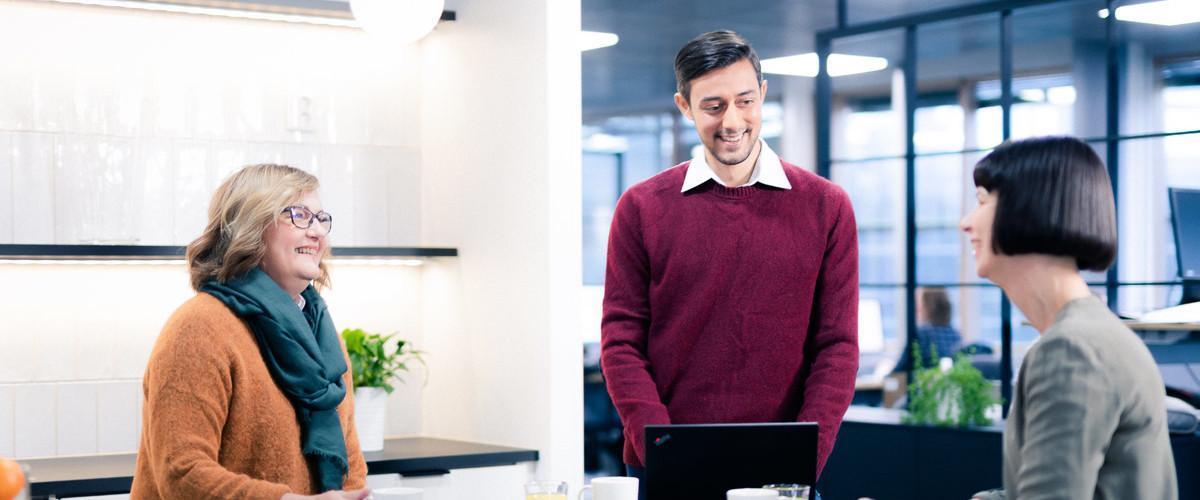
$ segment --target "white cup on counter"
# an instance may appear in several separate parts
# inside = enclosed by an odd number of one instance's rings
[[[726,496],[728,500],[776,500],[780,498],[778,492],[773,490],[760,488],[741,488],[728,490]]]
[[[374,500],[421,500],[423,497],[423,490],[418,488],[408,487],[386,487],[372,490],[370,498]]]
[[[632,477],[606,476],[594,478],[589,485],[583,487],[578,494],[578,499],[583,500],[585,491],[592,490],[592,500],[637,500],[638,496],[639,479]]]

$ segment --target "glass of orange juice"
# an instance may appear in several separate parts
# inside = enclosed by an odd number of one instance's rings
[[[562,481],[534,481],[525,484],[526,500],[567,500],[567,483]]]

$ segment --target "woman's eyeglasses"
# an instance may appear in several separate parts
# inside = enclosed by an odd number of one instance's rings
[[[280,213],[288,215],[292,223],[298,228],[303,229],[307,229],[311,227],[315,220],[323,228],[326,235],[332,230],[332,215],[326,212],[322,211],[314,213],[306,207],[297,205],[284,208]]]

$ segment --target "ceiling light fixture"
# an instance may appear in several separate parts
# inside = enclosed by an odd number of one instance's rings
[[[350,0],[350,7],[354,17],[363,29],[373,36],[386,42],[403,45],[417,41],[431,32],[441,17],[444,6],[444,0]]]
[[[284,9],[280,8],[269,10],[254,10],[224,7],[234,3],[167,1],[159,2],[140,0],[46,0],[58,3],[132,9],[137,10],[234,18],[283,22],[355,28],[360,26],[350,16],[334,11],[321,11],[319,14],[312,10]]]
[[[1162,0],[1152,2],[1116,7],[1116,19],[1120,21],[1134,22],[1167,26],[1175,26],[1200,22],[1200,2],[1193,0]],[[1102,9],[1098,11],[1099,18],[1107,19],[1109,15],[1109,9]]]
[[[764,59],[760,62],[763,73],[811,77],[817,76],[818,70],[818,59],[816,53],[807,53],[797,55]],[[835,77],[883,70],[888,67],[887,59],[879,57],[863,56],[840,54],[830,54],[827,60],[828,73]]]
[[[619,38],[616,34],[604,32],[581,31],[579,36],[580,52],[612,46],[619,42]]]

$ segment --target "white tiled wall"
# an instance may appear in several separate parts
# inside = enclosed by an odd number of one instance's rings
[[[135,452],[137,448],[141,425],[141,383],[137,380],[132,381],[114,381],[95,384],[97,391],[96,425],[97,439],[97,453]]]
[[[7,310],[5,329],[0,336],[0,455],[22,458],[136,451],[141,428],[142,376],[160,328],[177,306],[192,296],[183,264],[10,264],[0,261],[0,276],[4,277],[0,300]],[[394,332],[422,347],[421,327],[423,268],[336,262],[330,265],[333,288],[322,291],[337,328],[357,327],[384,333]],[[411,435],[420,434],[424,372],[416,366],[389,398],[386,435]],[[450,353],[432,352],[428,356],[441,357]],[[434,378],[451,374],[428,374]]]
[[[15,387],[11,386],[0,385],[0,456],[14,456],[15,424],[14,419],[15,417],[13,405],[15,397]]]
[[[380,47],[358,30],[87,7],[47,2],[0,2],[0,47],[22,47],[6,52],[0,68],[0,243],[124,243],[183,246],[200,234],[213,189],[230,173],[250,163],[288,163],[315,173],[322,181],[322,203],[334,217],[333,245],[417,245],[421,234],[419,51],[414,47]],[[141,379],[156,336],[170,313],[192,294],[183,265],[57,264],[17,265],[0,261],[0,299],[6,324],[0,337],[0,455],[20,458],[135,451],[141,426]],[[334,266],[334,289],[325,292],[337,326],[398,333],[420,345],[420,270],[410,267]],[[390,397],[387,434],[418,434],[421,429],[422,374],[415,374]]]
[[[58,388],[56,384],[28,384],[14,386],[14,394],[14,456],[20,458],[53,456],[56,452],[56,393]]]
[[[104,453],[127,453],[136,451],[140,432],[141,387],[138,380],[119,381],[0,384],[0,456],[26,458]]]
[[[73,455],[94,454],[97,450],[98,422],[97,417],[97,383],[69,383],[58,385],[56,389],[56,454],[60,456]]]
[[[413,245],[419,240],[419,220],[419,67],[416,47],[380,47],[359,30],[76,6],[39,2],[4,2],[0,4],[0,46],[27,48],[7,55],[0,71],[0,243],[96,243],[187,244],[201,231],[211,191],[230,171],[249,163],[282,162],[313,171],[331,188],[323,201],[335,218],[337,245]],[[386,192],[392,186],[414,186],[396,193]]]
[[[13,147],[11,134],[0,134],[0,193],[12,192],[13,179],[12,158],[11,152]],[[5,204],[0,198],[0,231],[0,241],[13,241],[13,227],[12,200],[10,195]]]

